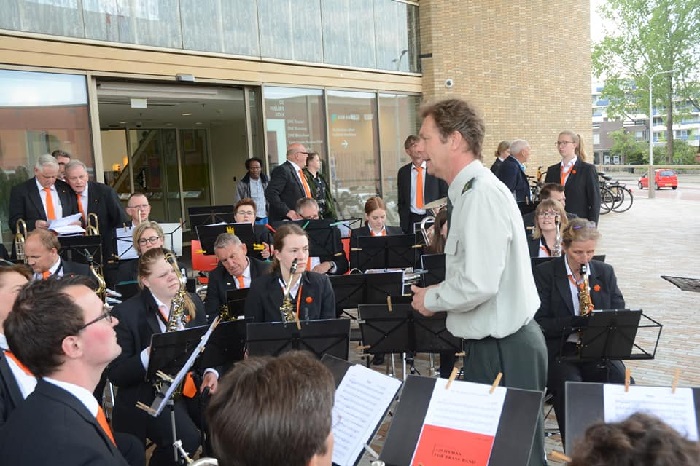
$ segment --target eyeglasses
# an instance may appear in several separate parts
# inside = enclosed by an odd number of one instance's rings
[[[548,218],[552,218],[558,216],[558,213],[550,211],[544,211],[546,212],[541,212],[537,215],[540,217]]]
[[[556,143],[555,141],[555,146],[565,146],[568,144],[574,144],[574,142],[572,141],[557,141]]]
[[[146,243],[154,244],[161,238],[158,236],[151,236],[153,237],[143,238],[142,238],[138,240],[138,244],[143,245],[148,244]]]
[[[146,208],[150,208],[150,205],[148,204],[141,204],[143,205],[128,206],[127,208],[145,210]]]
[[[255,211],[244,211],[240,210],[236,212],[236,215],[255,215]]]
[[[104,319],[111,324],[113,321],[111,310],[108,306],[105,305],[102,314],[98,317],[80,327],[79,330],[80,332],[89,326],[94,324]]]

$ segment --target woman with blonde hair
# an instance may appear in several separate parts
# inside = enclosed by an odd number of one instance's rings
[[[530,253],[530,257],[555,257],[563,254],[561,242],[561,233],[568,223],[566,212],[563,205],[559,202],[553,199],[545,199],[540,202],[535,210],[534,221],[534,228],[531,236],[528,237],[528,244]]]
[[[494,162],[491,167],[491,171],[492,171],[494,175],[498,176],[498,172],[501,165],[504,161],[510,154],[510,142],[504,140],[500,142],[494,154],[496,158]]]

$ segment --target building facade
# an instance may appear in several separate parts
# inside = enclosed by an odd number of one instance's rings
[[[28,177],[39,154],[62,148],[88,164],[97,180],[108,182],[125,198],[131,191],[145,191],[153,204],[153,217],[162,220],[187,219],[187,207],[232,203],[233,182],[245,174],[244,159],[255,156],[263,158],[267,172],[284,161],[287,144],[300,141],[319,153],[344,217],[360,215],[365,198],[376,193],[383,195],[391,207],[396,198],[396,172],[408,159],[403,150],[404,138],[418,129],[420,102],[455,96],[471,100],[481,109],[488,127],[483,159],[489,164],[500,139],[527,138],[534,149],[529,169],[559,160],[553,143],[559,130],[573,128],[591,140],[589,97],[590,55],[589,6],[573,0],[558,2],[556,8],[545,2],[516,1],[374,0],[150,0],[136,3],[118,0],[19,0],[0,4],[0,177],[0,220],[4,241],[8,242],[7,203],[10,187]],[[562,11],[574,20],[561,22]]]

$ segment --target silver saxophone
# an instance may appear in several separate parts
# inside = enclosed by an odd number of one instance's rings
[[[559,214],[556,214],[555,218],[556,234],[554,246],[553,246],[551,255],[554,257],[560,257],[562,253],[562,249],[561,244],[562,244],[561,231],[561,218]]]

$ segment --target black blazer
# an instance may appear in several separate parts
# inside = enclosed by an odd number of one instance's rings
[[[10,415],[24,400],[14,375],[7,361],[6,357],[2,351],[0,351],[0,429],[6,423]]]
[[[283,293],[279,280],[281,276],[277,273],[272,273],[260,277],[252,282],[245,306],[245,318],[252,318],[254,322],[277,322],[281,321],[280,307],[283,301]],[[309,320],[332,319],[336,318],[335,307],[335,296],[329,278],[325,275],[312,272],[304,272],[302,277],[299,316],[301,320]]]
[[[599,218],[601,201],[597,172],[594,165],[584,162],[579,157],[568,176],[565,186],[566,206],[566,211],[575,214],[579,217],[588,219],[597,223]],[[548,167],[545,179],[545,183],[560,183],[561,179],[561,164],[558,163]]]
[[[529,254],[531,258],[539,257],[540,243],[540,238],[532,238],[532,232],[528,231],[526,235],[527,240],[528,244]]]
[[[146,371],[141,364],[140,353],[151,344],[151,335],[161,332],[159,325],[158,309],[152,294],[147,287],[139,293],[113,308],[112,313],[120,321],[115,329],[122,352],[107,368],[107,377],[118,387],[113,414],[113,422],[114,430],[133,434],[143,442],[145,441],[147,420],[149,416],[146,412],[136,407],[138,400],[150,406],[155,397],[155,390],[150,382],[145,381]],[[207,324],[203,304],[197,295],[189,293],[196,306],[196,317],[185,326],[189,328]]]
[[[266,199],[269,205],[268,217],[270,222],[286,220],[288,210],[295,210],[297,201],[302,198],[306,197],[304,189],[298,176],[295,172],[292,163],[287,161],[277,167],[272,171],[268,185],[265,191]]]
[[[412,229],[410,224],[411,204],[411,169],[412,163],[408,163],[399,169],[397,177],[397,186],[398,196],[397,203],[400,219],[400,226],[402,230],[407,233],[412,233]],[[433,176],[425,172],[424,195],[424,204],[447,196],[448,187],[446,182]]]
[[[205,310],[208,318],[211,319],[218,314],[222,305],[226,303],[226,295],[227,291],[237,289],[236,279],[229,274],[220,262],[215,269],[209,273],[209,280],[205,300]],[[269,273],[271,263],[258,260],[254,258],[250,258],[250,268],[251,282],[262,275]]]
[[[35,230],[35,224],[37,220],[48,220],[42,203],[40,193],[36,183],[36,178],[33,177],[24,182],[13,187],[10,193],[9,208],[9,218],[10,228],[13,234],[16,233],[15,229],[17,220],[22,219],[26,222],[28,231]],[[60,180],[56,180],[55,185],[62,207],[64,217],[69,215],[78,213],[77,200],[73,192],[70,188],[68,184]]]
[[[499,175],[499,171],[501,166],[504,162],[498,157],[496,157],[494,162],[491,166],[490,168],[493,174],[497,176]]]
[[[17,408],[5,426],[0,437],[0,456],[5,464],[46,465],[50,464],[124,466],[128,464],[113,443],[98,424],[96,419],[78,399],[64,389],[39,379],[35,391]]]
[[[521,168],[520,164],[516,158],[512,156],[508,156],[503,162],[498,169],[498,177],[514,195],[517,202],[524,202],[530,199],[530,189],[527,177]]]
[[[81,275],[84,276],[92,277],[89,266],[88,265],[75,262],[67,261],[62,259],[62,266],[63,276]]]
[[[540,307],[536,313],[535,318],[543,330],[550,358],[556,357],[560,353],[562,336],[571,333],[571,322],[574,315],[574,308],[564,261],[565,256],[550,260],[538,266],[533,270],[536,285],[540,299]],[[589,283],[591,299],[596,309],[625,309],[625,302],[621,292],[618,287],[616,276],[611,265],[593,260],[589,262],[590,270]]]
[[[115,256],[116,248],[115,229],[127,223],[128,221],[126,214],[122,208],[115,190],[105,184],[90,181],[87,186],[88,192],[88,206],[85,214],[95,213],[98,217],[98,223],[100,234],[102,237],[102,245],[103,261],[105,262]]]

